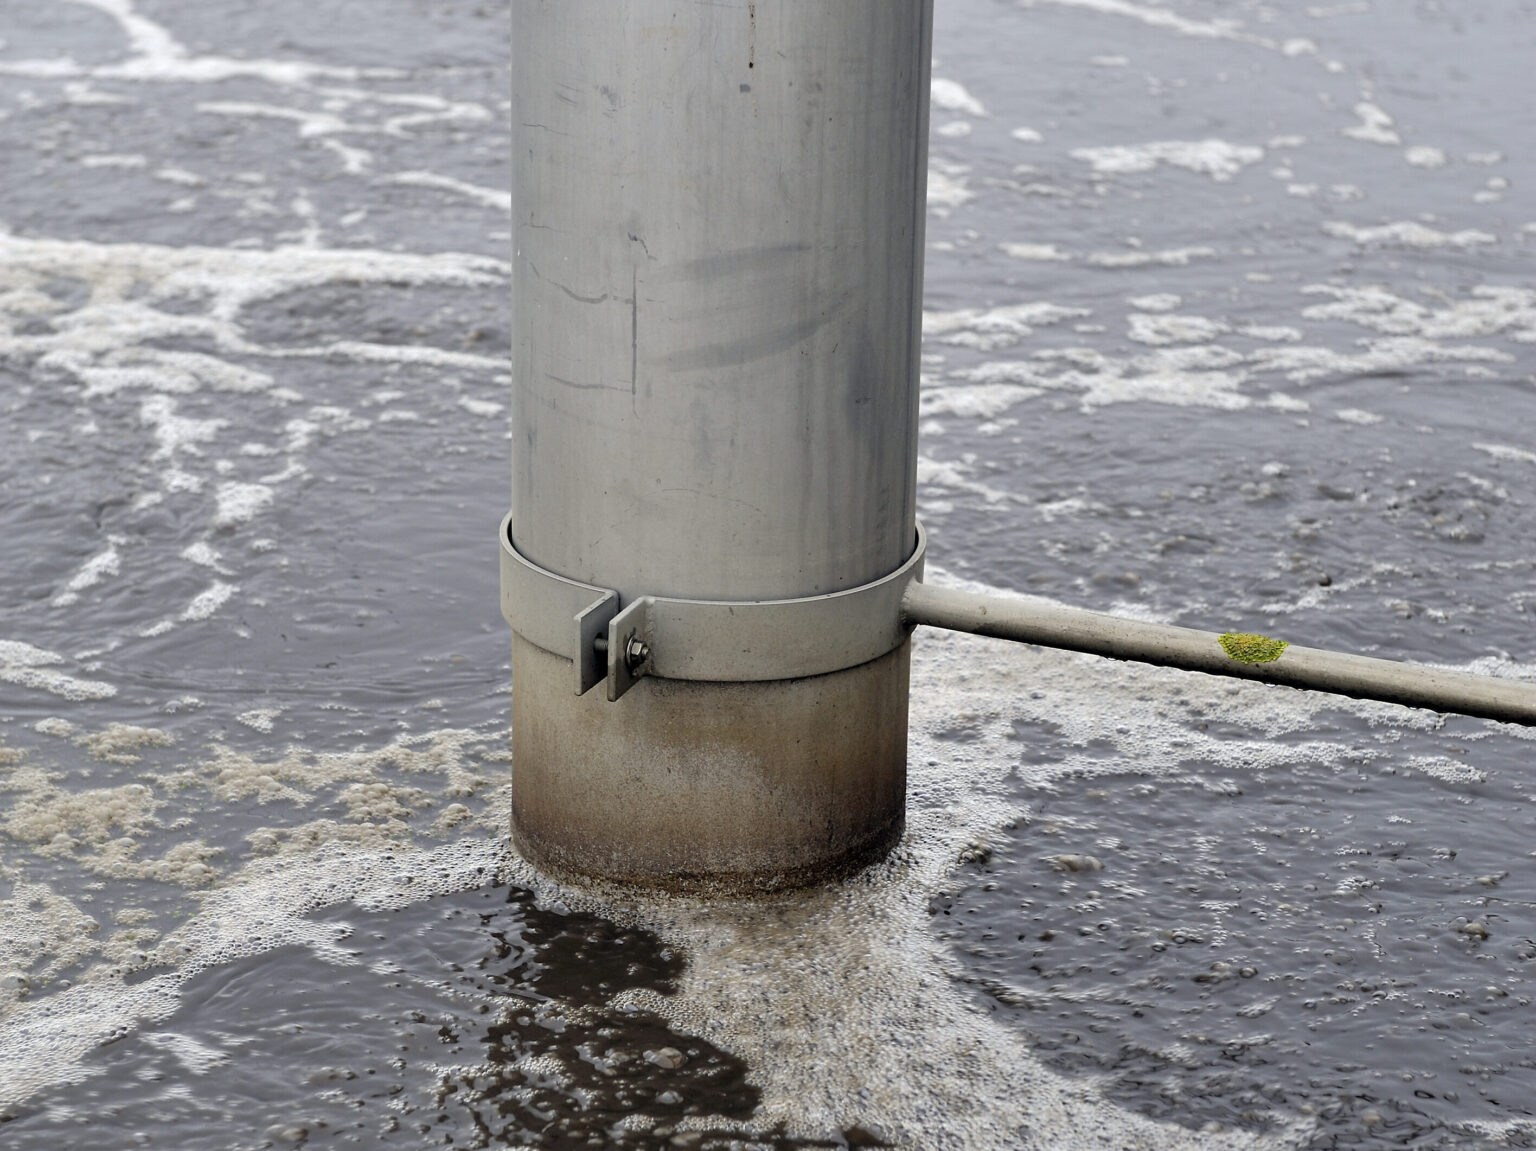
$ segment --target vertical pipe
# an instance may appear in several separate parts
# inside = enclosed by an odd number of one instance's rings
[[[515,0],[513,33],[514,379],[511,534],[518,551],[545,569],[620,593],[726,600],[803,597],[856,586],[892,572],[912,553],[931,0]],[[905,648],[860,667],[808,679],[732,685],[645,679],[618,703],[568,694],[568,662],[514,634],[514,838],[531,858],[556,869],[660,883],[785,883],[851,864],[884,849],[899,831],[904,788],[907,660]]]

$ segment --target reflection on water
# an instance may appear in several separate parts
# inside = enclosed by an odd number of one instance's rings
[[[416,903],[394,912],[369,916],[323,911],[315,921],[338,930],[346,961],[326,973],[308,948],[286,947],[210,970],[184,983],[177,1012],[90,1061],[97,1075],[78,1087],[42,1095],[8,1130],[9,1146],[56,1146],[60,1128],[109,1126],[154,1146],[172,1124],[177,1147],[218,1149],[296,1144],[503,1147],[528,1141],[551,1146],[636,1146],[672,1132],[634,1126],[634,1115],[652,1116],[662,1128],[670,1118],[704,1114],[717,1122],[750,1117],[756,1098],[739,1060],[694,1037],[675,1034],[653,1014],[598,1007],[621,990],[640,988],[670,995],[683,960],[648,931],[620,928],[591,914],[539,908],[528,890],[499,885]],[[706,1147],[741,1132],[700,1131]]]
[[[491,540],[506,500],[508,201],[507,5],[379,5],[361,25],[347,7],[77,0],[8,14],[0,33],[0,145],[13,160],[0,214],[0,1145],[48,1149],[85,1138],[160,1146],[939,1147],[1526,1146],[1536,1135],[1530,1008],[1536,929],[1529,732],[922,631],[915,637],[909,826],[894,857],[843,884],[752,901],[711,904],[549,884],[506,847],[508,675]],[[919,492],[936,578],[1037,594],[1088,607],[1530,678],[1536,343],[1534,157],[1512,104],[1536,47],[1519,5],[1350,4],[955,0],[938,5]]]

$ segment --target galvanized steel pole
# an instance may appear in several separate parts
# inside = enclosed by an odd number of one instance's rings
[[[503,541],[504,602],[513,625],[513,836],[525,855],[551,869],[657,884],[779,886],[853,866],[883,851],[901,831],[905,778],[908,647],[895,610],[855,665],[801,674],[790,649],[761,657],[748,683],[672,678],[660,660],[648,668],[647,628],[689,615],[688,602],[792,601],[863,588],[920,564],[914,516],[917,387],[932,0],[516,0],[513,7],[514,386],[511,512]],[[607,663],[611,703],[589,688]]]

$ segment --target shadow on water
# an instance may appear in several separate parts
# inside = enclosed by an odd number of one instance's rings
[[[685,961],[648,930],[619,926],[591,913],[539,906],[530,892],[519,887],[485,887],[370,916],[346,904],[315,916],[333,926],[340,945],[329,953],[294,945],[202,973],[187,983],[180,1011],[160,1025],[107,1045],[87,1066],[87,1082],[39,1096],[0,1128],[7,1149],[52,1148],[103,1123],[139,1146],[175,1146],[186,1151],[328,1146],[809,1148],[883,1146],[857,1127],[831,1141],[795,1139],[749,1126],[760,1097],[742,1061],[706,1041],[678,1033],[652,1012],[607,1006],[622,991],[673,995]]]

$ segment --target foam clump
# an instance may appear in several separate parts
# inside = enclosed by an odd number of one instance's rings
[[[1456,232],[1443,232],[1416,221],[1400,221],[1377,226],[1358,226],[1342,221],[1328,221],[1323,224],[1323,229],[1328,235],[1353,241],[1363,246],[1386,246],[1418,249],[1449,248],[1466,248],[1497,243],[1497,237],[1489,233],[1469,228]]]
[[[63,656],[20,641],[0,639],[0,680],[23,687],[46,691],[74,702],[105,699],[118,694],[115,685],[76,678],[54,670],[54,666],[65,663]]]
[[[138,783],[69,793],[56,785],[56,777],[36,767],[23,767],[10,772],[2,787],[11,796],[0,827],[13,840],[43,847],[49,852],[64,853],[72,851],[79,843],[104,844],[115,835],[134,835],[149,830],[158,803],[149,787]]]
[[[1128,334],[1130,339],[1137,342],[1157,346],[1181,343],[1202,343],[1210,341],[1229,330],[1225,323],[1205,317],[1160,312],[1155,314],[1133,313],[1128,319]]]
[[[1377,105],[1368,101],[1360,101],[1353,108],[1359,122],[1341,130],[1341,134],[1359,141],[1383,145],[1398,145],[1402,141],[1394,127],[1395,121],[1391,115]]]
[[[91,869],[98,874],[114,878],[134,878],[170,884],[190,889],[205,887],[219,878],[221,872],[208,861],[222,852],[199,839],[176,844],[159,857],[145,860],[137,859],[138,843],[133,838],[124,837],[108,841],[89,862]]]
[[[1089,163],[1097,174],[1110,175],[1150,172],[1160,163],[1208,176],[1216,182],[1231,182],[1245,167],[1261,162],[1266,154],[1264,148],[1252,145],[1236,145],[1216,138],[1197,141],[1164,141],[1141,144],[1077,148],[1070,153],[1073,158]]]
[[[986,116],[986,109],[960,82],[951,79],[934,77],[930,83],[930,97],[933,105],[944,110],[979,117]]]
[[[217,504],[214,519],[215,527],[230,528],[250,521],[273,502],[276,494],[271,487],[258,483],[229,482],[219,485],[216,494]]]
[[[206,620],[216,614],[239,590],[238,586],[221,580],[215,580],[212,584],[192,599],[181,613],[180,620],[191,622]]]
[[[113,537],[109,542],[108,548],[87,560],[65,586],[51,601],[53,606],[67,606],[79,600],[79,593],[119,573],[121,569],[121,556],[117,546],[124,541],[121,537]]]
[[[922,322],[925,339],[986,350],[1012,345],[1034,332],[1037,327],[1056,325],[1066,320],[1091,316],[1091,310],[1054,304],[1046,301],[1034,301],[988,309],[965,309],[949,312],[924,312]]]
[[[9,980],[0,985],[0,1019],[16,1000],[42,985],[59,972],[93,953],[99,947],[94,937],[101,927],[96,919],[44,884],[16,883],[7,899],[0,901],[0,920],[6,927],[0,938],[0,969],[24,974],[22,978]]]
[[[142,757],[135,753],[143,748],[172,746],[174,739],[164,730],[121,723],[113,723],[98,731],[77,737],[75,742],[89,751],[93,756],[101,761],[126,765],[137,763]]]

